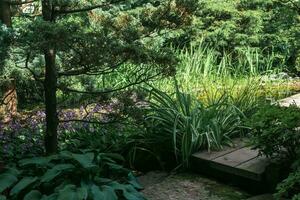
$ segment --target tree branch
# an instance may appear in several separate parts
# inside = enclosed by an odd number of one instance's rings
[[[102,4],[96,5],[87,7],[81,8],[70,10],[59,10],[55,12],[58,14],[70,14],[74,13],[85,12],[93,10],[99,8],[101,8],[112,5],[109,3],[104,3]]]
[[[33,3],[39,0],[27,0],[25,1],[6,1],[11,5],[20,5]]]
[[[160,75],[161,75],[161,72],[150,77],[145,78],[141,80],[138,80],[134,82],[118,88],[114,89],[110,89],[99,91],[82,91],[74,89],[61,86],[58,87],[58,89],[59,89],[66,92],[78,93],[82,94],[97,95],[101,95],[115,92],[126,89],[126,88],[143,83],[152,79]]]
[[[117,123],[121,121],[117,121],[115,120],[106,122],[96,121],[87,120],[75,119],[71,119],[67,120],[59,120],[59,124],[60,123],[77,122],[84,123],[95,124],[104,125],[108,124]]]
[[[58,76],[69,76],[86,75],[96,75],[112,73],[118,67],[126,62],[126,60],[124,60],[120,62],[115,64],[115,65],[105,68],[107,69],[93,71],[91,68],[87,67],[85,67],[78,69],[63,71],[58,73]]]

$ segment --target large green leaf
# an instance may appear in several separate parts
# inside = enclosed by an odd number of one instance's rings
[[[94,153],[77,154],[75,154],[73,153],[72,156],[75,160],[81,164],[83,168],[91,168],[97,166],[93,163],[94,157]]]
[[[124,197],[128,200],[145,200],[145,199],[142,195],[142,194],[137,191],[132,185],[125,185],[123,189],[123,193]]]
[[[59,164],[55,166],[47,171],[41,178],[41,182],[48,182],[52,180],[62,173],[68,170],[76,168],[75,167],[75,166],[71,164]]]
[[[13,175],[8,173],[3,173],[5,174],[1,174],[0,177],[0,193],[1,193],[5,190],[10,187],[15,183],[18,181],[17,177]]]
[[[79,187],[81,188],[77,188],[77,195],[79,200],[84,200],[88,198],[88,191],[86,187]]]
[[[2,195],[0,195],[0,200],[6,200],[7,199],[6,196]]]
[[[91,190],[92,195],[94,200],[99,200],[99,199],[103,200],[104,198],[104,193],[100,190],[98,186],[94,185],[92,185]]]
[[[34,165],[46,166],[53,158],[54,157],[51,156],[47,157],[38,157],[23,159],[19,161],[19,165],[21,166]]]
[[[59,191],[57,200],[79,200],[77,194],[76,190],[76,186],[74,185],[68,184],[70,185],[66,185],[63,189]]]
[[[90,153],[81,154],[77,154],[66,151],[62,152],[61,151],[61,155],[66,158],[74,160],[79,163],[82,167],[87,169],[92,168],[97,166],[93,163],[94,159],[94,153],[88,152]]]
[[[42,194],[37,190],[33,190],[29,192],[29,193],[25,195],[24,200],[40,200],[42,196]]]
[[[58,194],[56,193],[54,193],[50,195],[49,196],[45,195],[44,194],[40,200],[57,200],[58,196]]]
[[[108,185],[114,189],[114,190],[118,190],[122,191],[123,195],[126,198],[124,199],[131,200],[145,200],[145,199],[142,195],[142,194],[137,191],[132,185],[127,185],[121,184],[115,181],[111,183]]]
[[[23,190],[33,183],[37,181],[39,179],[36,177],[25,177],[19,181],[12,189],[10,192],[10,194],[11,196],[16,195]]]
[[[136,178],[131,171],[128,175],[128,182],[133,186],[138,189],[143,189],[143,186],[141,186]]]
[[[104,196],[103,200],[118,200],[118,198],[113,188],[108,186],[102,186],[101,189],[104,195]]]
[[[21,173],[18,169],[14,168],[9,168],[4,172],[7,173],[11,174],[15,176],[21,175],[19,174]]]
[[[57,200],[86,200],[88,197],[88,191],[86,187],[83,187],[77,188],[75,185],[69,184],[65,186],[64,187],[64,188],[58,191],[58,195]]]
[[[118,200],[118,198],[113,188],[108,186],[103,186],[99,188],[97,185],[92,185],[91,190],[93,197],[94,200],[100,200],[98,199],[105,200]]]
[[[119,154],[115,153],[100,153],[98,156],[102,158],[105,157],[110,158],[114,160],[118,160],[124,162],[125,160],[123,156]]]

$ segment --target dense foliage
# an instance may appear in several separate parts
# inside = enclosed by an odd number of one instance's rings
[[[227,52],[231,53],[234,50],[244,49],[248,47],[257,48],[264,51],[265,55],[275,54],[276,60],[273,67],[277,67],[278,63],[284,61],[288,66],[287,70],[296,72],[299,67],[298,65],[299,37],[299,15],[298,11],[291,2],[298,4],[298,2],[292,1],[268,0],[257,0],[253,1],[241,0],[224,1],[210,0],[201,1],[193,27],[194,36],[190,40],[193,42],[204,38],[205,42],[218,49],[219,53]],[[259,59],[263,59],[262,55]]]
[[[230,145],[233,138],[249,135],[255,148],[268,157],[278,159],[290,174],[277,188],[276,198],[290,197],[295,199],[299,198],[300,109],[295,107],[283,108],[269,104],[300,89],[298,76],[300,69],[300,16],[300,3],[295,0],[144,0],[102,0],[32,0],[27,1],[13,0],[0,0],[0,192],[0,199],[118,199],[141,200],[145,198],[138,191],[143,188],[137,183],[132,172],[124,167],[140,171],[145,171],[162,168],[189,167],[191,154],[200,150],[220,150],[226,145]],[[15,105],[10,105],[6,99],[12,95],[15,101]],[[19,113],[7,112],[11,107],[18,108]]]
[[[259,149],[262,154],[276,159],[283,163],[284,163],[285,169],[292,172],[288,176],[283,182],[278,185],[275,197],[278,199],[285,197],[292,197],[292,199],[298,199],[300,194],[299,187],[300,179],[299,175],[300,153],[300,134],[299,130],[300,124],[300,109],[294,106],[284,108],[277,106],[272,106],[268,105],[263,107],[255,114],[251,120],[250,125],[252,128],[252,142],[255,148]]]
[[[250,126],[252,129],[252,136],[254,147],[259,149],[264,154],[270,157],[275,156],[280,156],[281,154],[285,154],[285,157],[291,160],[295,160],[298,156],[300,144],[300,136],[299,132],[300,122],[299,108],[295,107],[282,108],[277,106],[267,106],[262,108],[252,117]]]
[[[300,197],[300,192],[299,188],[300,184],[300,168],[298,167],[296,167],[292,173],[290,173],[288,177],[281,183],[277,186],[277,193],[274,195],[276,199],[281,199],[284,197],[290,196],[292,199],[293,200],[298,200]]]
[[[82,150],[83,153],[72,153],[67,151],[63,151],[58,154],[47,157],[38,157],[20,160],[17,167],[13,167],[9,168],[1,174],[0,185],[0,193],[4,192],[9,199],[26,199],[30,200],[41,199],[68,199],[72,200],[95,199],[124,199],[131,200],[136,199],[140,200],[144,199],[137,190],[142,188],[137,182],[131,171],[125,169],[115,161],[122,162],[123,158],[116,154],[101,153],[96,151],[86,150]],[[4,195],[1,199],[6,199]]]

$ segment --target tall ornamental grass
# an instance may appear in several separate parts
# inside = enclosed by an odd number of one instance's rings
[[[259,101],[267,96],[269,97],[277,91],[267,91],[275,83],[268,79],[269,76],[281,72],[284,66],[282,61],[275,57],[273,53],[263,55],[260,50],[252,48],[247,48],[235,50],[230,53],[224,52],[222,55],[213,49],[201,43],[198,46],[192,45],[188,48],[177,50],[177,54],[180,60],[180,62],[177,68],[176,78],[183,92],[188,93],[195,98],[199,99],[203,104],[208,105],[212,103],[225,95],[228,102],[227,103],[234,105],[246,113],[251,112],[252,109],[256,107]],[[154,86],[170,94],[174,92],[173,81],[172,77],[153,82]]]
[[[159,90],[155,89],[152,90],[151,112],[146,120],[151,121],[151,130],[148,135],[154,145],[163,146],[166,151],[170,150],[175,156],[178,163],[188,166],[189,162],[189,158],[191,154],[201,149],[221,149],[223,145],[230,143],[232,137],[237,136],[241,127],[241,122],[244,115],[238,108],[231,104],[228,104],[227,96],[222,96],[216,101],[209,105],[205,105],[198,100],[193,98],[190,94],[182,93],[176,83],[175,86],[175,93],[173,96]]]

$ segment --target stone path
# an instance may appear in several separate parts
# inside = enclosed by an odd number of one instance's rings
[[[295,95],[294,95],[286,98],[279,101],[279,104],[282,106],[287,107],[291,105],[295,105],[299,107],[300,107],[300,93]]]
[[[142,191],[147,200],[244,200],[250,197],[250,195],[243,191],[237,188],[227,185],[218,182],[210,179],[205,178],[199,175],[191,173],[183,173],[171,175],[161,172],[151,172],[139,178],[141,184],[146,188]]]
[[[236,187],[226,184],[210,179],[204,177],[197,174],[191,173],[182,173],[170,175],[164,172],[156,171],[158,172],[150,172],[143,176],[139,177],[139,181],[145,188],[142,192],[147,199],[148,200],[274,200],[270,194],[265,194],[256,196],[252,196],[246,192]]]

